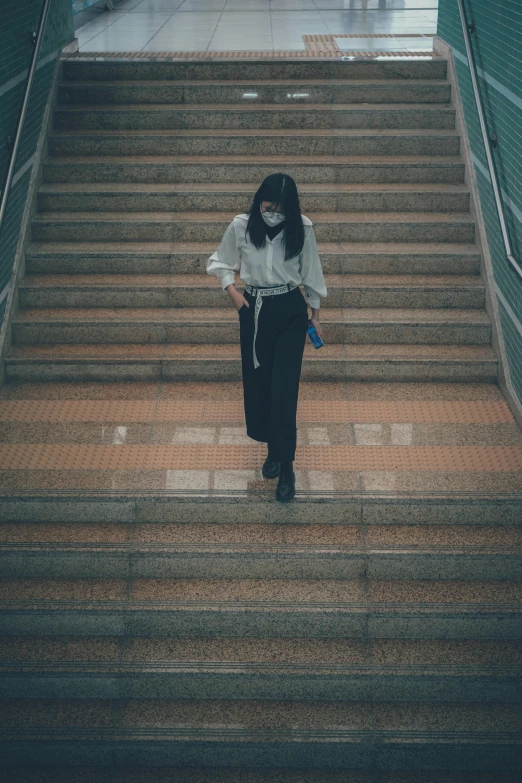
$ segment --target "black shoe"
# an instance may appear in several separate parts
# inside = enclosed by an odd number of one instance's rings
[[[283,502],[287,502],[293,499],[295,495],[295,474],[293,470],[292,463],[283,463],[282,465],[276,492],[276,500]]]
[[[272,460],[269,453],[262,467],[262,474],[264,478],[275,478],[279,476],[281,467],[281,462]]]

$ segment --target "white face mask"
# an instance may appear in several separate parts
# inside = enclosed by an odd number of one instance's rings
[[[281,222],[285,220],[285,215],[280,213],[269,211],[263,212],[261,209],[261,212],[263,219],[268,226],[274,227],[281,223]]]

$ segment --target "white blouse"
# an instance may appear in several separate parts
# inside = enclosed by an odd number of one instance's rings
[[[218,277],[221,281],[223,289],[235,281],[235,272],[239,271],[241,280],[246,284],[262,287],[282,285],[289,283],[297,285],[303,284],[309,306],[315,309],[320,308],[320,297],[326,297],[327,293],[312,222],[302,215],[305,233],[305,239],[303,249],[299,255],[285,261],[284,257],[283,230],[271,240],[266,236],[266,245],[258,250],[246,235],[248,214],[242,214],[235,217],[226,230],[218,249],[207,261],[207,273]]]

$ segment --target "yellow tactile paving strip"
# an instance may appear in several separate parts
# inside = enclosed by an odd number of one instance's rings
[[[69,400],[61,401],[39,400],[17,400],[0,402],[0,422],[114,422],[118,423],[195,422],[243,422],[243,405],[241,401],[171,400],[160,401],[148,400]],[[384,401],[304,400],[299,404],[298,419],[302,422],[345,423],[407,423],[490,424],[513,423],[514,419],[506,403],[499,401]]]
[[[6,444],[0,448],[0,470],[138,470],[147,471],[170,470],[254,470],[259,467],[266,455],[266,448],[263,444],[251,446],[219,445],[142,445]],[[295,469],[306,469],[312,465],[316,471],[393,471],[522,472],[522,447],[506,446],[362,446],[336,445],[332,446],[297,446]]]
[[[404,38],[414,38],[418,39],[422,38],[429,39],[433,39],[433,34],[411,33],[376,33],[372,34],[362,33],[344,33],[342,34],[318,34],[304,35],[302,36],[304,41],[311,40],[327,40],[332,37],[336,38],[352,39],[350,38],[375,39],[392,39],[397,37]]]
[[[345,39],[358,38],[373,38],[378,39],[383,38],[394,39],[396,36],[392,34],[376,34],[365,36],[362,34],[344,34],[336,35],[330,34],[324,35],[302,35],[303,41],[309,54],[317,53],[317,55],[331,54],[333,56],[368,57],[379,57],[386,56],[390,57],[403,56],[420,56],[424,55],[433,56],[434,52],[409,51],[401,54],[402,49],[387,51],[386,53],[369,50],[342,50],[337,44],[336,39],[341,38]],[[416,35],[410,34],[402,37],[433,39],[433,36]]]

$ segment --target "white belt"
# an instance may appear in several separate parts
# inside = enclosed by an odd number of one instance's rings
[[[298,286],[291,284],[286,284],[281,286],[260,288],[247,284],[244,289],[250,294],[256,296],[254,316],[254,327],[253,350],[253,361],[255,370],[259,365],[255,349],[257,335],[259,314],[262,306],[262,298],[265,296],[269,296],[287,293]]]

